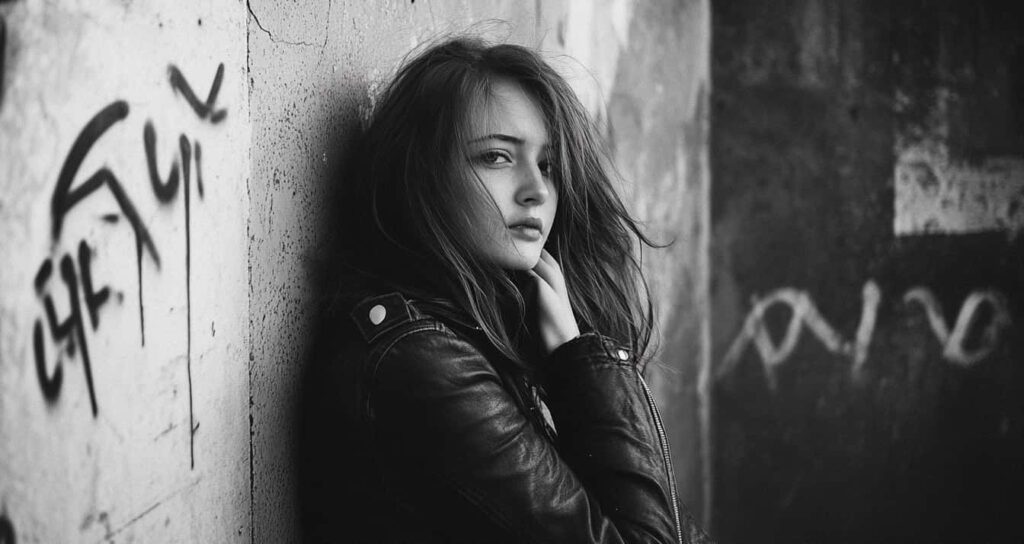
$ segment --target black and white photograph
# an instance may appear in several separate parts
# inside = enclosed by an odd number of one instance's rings
[[[1024,507],[1024,3],[999,0],[0,0],[0,543],[568,543],[785,544],[1022,543]]]

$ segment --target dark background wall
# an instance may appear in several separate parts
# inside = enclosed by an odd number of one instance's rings
[[[1024,9],[1012,2],[918,1],[729,0],[712,3],[712,99],[711,136],[713,400],[713,530],[723,542],[1021,542],[1024,529],[1016,520],[1024,507],[1024,246],[1020,236],[1024,198]]]

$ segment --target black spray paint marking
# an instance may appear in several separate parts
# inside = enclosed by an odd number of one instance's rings
[[[162,181],[158,170],[156,152],[156,135],[151,121],[147,121],[144,128],[143,136],[146,159],[152,189],[158,200],[162,203],[168,203],[175,197],[179,184],[179,166],[177,161],[173,162],[166,182]]]
[[[159,269],[161,261],[153,240],[119,181],[109,168],[103,166],[77,188],[71,189],[77,173],[92,147],[113,125],[127,117],[129,110],[126,101],[115,101],[96,114],[80,132],[62,166],[51,201],[52,238],[55,243],[60,236],[65,217],[78,203],[105,185],[117,201],[121,214],[127,219],[135,233],[141,344],[145,346],[145,317],[143,301],[142,253],[147,250]],[[62,321],[58,320],[51,295],[45,289],[53,273],[53,259],[46,259],[33,279],[37,295],[42,297],[50,335],[57,343],[64,342],[67,355],[72,356],[80,349],[94,417],[98,414],[82,310],[79,300],[79,283],[93,329],[99,326],[99,308],[109,300],[111,291],[107,286],[95,290],[91,268],[92,251],[83,239],[78,246],[78,272],[71,256],[66,253],[60,261],[61,275],[68,291],[70,314]],[[191,142],[183,134],[179,138],[179,154],[172,162],[166,181],[160,177],[156,152],[157,136],[152,121],[146,121],[143,133],[143,141],[151,187],[158,201],[164,205],[173,202],[180,186],[184,186],[186,252],[185,256],[187,321],[186,336],[190,423],[190,459],[194,469],[194,437],[199,427],[194,418],[191,367],[191,166],[194,151],[197,189],[200,199],[204,196],[201,161],[202,155],[199,141]],[[172,89],[184,96],[200,119],[216,124],[226,118],[226,110],[214,108],[225,68],[220,63],[205,104],[200,102],[179,70],[172,65],[169,70]],[[52,404],[59,396],[64,376],[62,361],[57,356],[52,375],[47,368],[42,319],[37,319],[33,331],[33,343],[38,379],[45,399]],[[105,214],[99,217],[108,224],[118,224],[119,214]]]
[[[197,140],[194,145],[195,149],[196,175],[197,187],[200,199],[204,197],[203,190],[204,192],[203,186],[201,164],[201,145]]]
[[[65,254],[60,261],[61,275],[67,289],[70,314],[62,321],[58,320],[52,297],[48,293],[44,295],[44,307],[51,338],[58,343],[67,339],[68,355],[73,355],[76,348],[80,350],[93,416],[97,416],[98,410],[85,331],[79,299],[79,284],[74,262],[70,255]],[[33,344],[37,375],[44,398],[51,403],[58,398],[63,381],[62,363],[57,357],[52,377],[47,370],[42,323],[37,318],[33,330]],[[83,293],[94,330],[98,324],[97,310],[104,304],[109,296],[109,287],[94,292],[91,275],[91,249],[81,240],[78,250],[78,267],[82,275]],[[40,268],[33,283],[41,296],[54,268],[49,259]]]
[[[37,272],[33,283],[37,292],[41,292],[52,273],[52,265],[49,259],[47,259]]]
[[[33,332],[33,339],[37,377],[45,400],[51,403],[56,401],[62,384],[62,368],[58,359],[52,377],[48,373],[46,367],[42,323],[37,319],[34,325]]]
[[[91,260],[92,252],[83,239],[79,244],[78,253],[79,268],[82,278],[82,285],[84,297],[94,331],[99,325],[98,309],[106,302],[109,297],[110,292],[109,287],[103,287],[98,291],[94,291],[93,286],[91,270]]]
[[[215,124],[221,122],[226,116],[226,109],[214,110],[216,100],[223,78],[224,66],[222,62],[218,67],[214,80],[205,103],[200,101],[178,68],[171,64],[168,69],[170,82],[173,90],[181,94],[201,119],[208,119]]]
[[[42,325],[38,318],[34,324],[33,339],[37,376],[44,398],[49,402],[55,401],[59,393],[62,382],[62,368],[58,359],[51,377],[46,368]],[[67,330],[71,327],[70,318],[63,323],[57,324],[52,301],[47,294],[44,302],[47,320],[51,335],[59,340],[67,335]],[[52,263],[48,258],[37,273],[35,280],[36,291],[40,294],[52,273]]]
[[[159,253],[154,244],[148,230],[143,223],[134,205],[128,197],[119,181],[107,167],[100,168],[84,183],[74,189],[70,187],[84,159],[94,144],[111,126],[127,117],[129,110],[127,103],[123,101],[116,101],[104,108],[86,124],[76,139],[61,169],[51,202],[52,226],[52,237],[55,241],[60,234],[64,219],[74,206],[98,189],[106,186],[114,196],[122,213],[128,221],[135,233],[139,288],[140,333],[142,346],[145,340],[144,325],[144,311],[142,297],[143,288],[141,269],[142,251],[146,248],[159,269],[160,263]]]
[[[91,371],[91,366],[86,343],[85,331],[82,322],[78,296],[78,288],[74,265],[70,256],[66,255],[61,259],[61,275],[68,287],[72,309],[72,314],[75,318],[75,329],[81,349],[81,354],[88,387],[93,415],[97,417],[98,411]]]
[[[152,189],[158,200],[165,205],[174,201],[181,187],[184,198],[185,228],[186,318],[186,356],[189,391],[190,437],[190,453],[192,466],[194,469],[194,441],[191,437],[195,431],[192,391],[191,364],[191,200],[191,172],[193,143],[184,135],[179,135],[179,154],[173,161],[166,181],[161,179],[157,163],[156,148],[156,134],[151,121],[147,121],[143,135],[148,170]],[[202,197],[201,173],[199,143],[195,142],[196,151],[195,156],[196,163],[197,181],[200,197]],[[182,80],[183,85],[188,85]]]
[[[191,206],[190,166],[192,153],[194,149],[196,172],[196,181],[199,198],[203,198],[204,194],[201,163],[201,144],[197,141],[192,143],[182,134],[179,138],[180,155],[184,185],[185,223],[186,311],[187,334],[186,338],[187,352],[186,357],[189,394],[191,468],[194,468],[194,438],[198,426],[195,422],[193,406],[191,364]],[[224,64],[219,64],[205,103],[200,101],[179,69],[173,65],[169,65],[168,70],[169,78],[172,89],[183,96],[200,119],[207,120],[214,124],[223,121],[227,113],[225,109],[215,109],[216,101],[224,77]],[[166,198],[165,202],[173,198],[175,187]],[[155,180],[155,169],[151,166],[151,178]],[[171,176],[177,172],[172,168]],[[168,179],[168,185],[174,180]],[[154,181],[155,191],[157,186]]]
[[[13,525],[5,514],[0,514],[0,544],[16,544],[16,537]]]
[[[140,324],[140,345],[145,346],[145,318],[143,302],[143,287],[142,264],[142,244],[140,239],[136,238],[136,254],[138,294],[138,301]]]
[[[192,389],[191,360],[191,313],[190,278],[191,274],[190,267],[191,263],[190,246],[190,176],[189,165],[191,164],[190,155],[191,146],[187,138],[183,134],[179,140],[179,145],[183,162],[183,174],[185,182],[184,188],[185,216],[185,235],[186,239],[185,248],[186,290],[186,326],[187,372],[189,391],[190,435],[190,456],[191,468],[194,468],[194,438],[196,427],[194,420]]]
[[[52,236],[54,240],[59,237],[64,218],[71,209],[90,194],[107,184],[117,201],[122,212],[132,225],[136,235],[147,248],[159,266],[159,255],[148,232],[133,205],[116,178],[108,168],[101,168],[85,183],[72,191],[71,185],[85,157],[98,139],[114,124],[125,119],[130,111],[125,101],[116,101],[103,109],[90,120],[78,135],[61,169],[51,202],[52,224]]]

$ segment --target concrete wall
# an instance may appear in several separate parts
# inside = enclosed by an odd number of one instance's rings
[[[629,34],[619,58],[618,69],[608,102],[609,134],[620,171],[629,183],[626,191],[634,211],[657,242],[671,244],[668,248],[645,251],[644,262],[657,312],[658,358],[649,368],[649,379],[662,411],[673,453],[677,484],[682,498],[698,521],[707,521],[710,492],[710,401],[709,394],[710,358],[709,271],[710,171],[708,164],[710,9],[705,2],[642,2],[635,6]]]
[[[247,189],[249,144],[244,10],[216,2],[18,2],[0,4],[5,31],[0,111],[0,363],[0,542],[158,541],[232,541],[249,535],[248,351]]]
[[[707,125],[709,10],[706,0],[642,2],[569,0],[531,3],[463,0],[363,3],[324,0],[284,5],[266,0],[239,2],[14,1],[0,2],[0,338],[0,542],[102,541],[299,541],[294,442],[301,384],[330,270],[326,259],[337,233],[330,212],[353,129],[371,105],[376,87],[386,81],[408,50],[447,33],[470,32],[542,48],[567,76],[608,132],[626,183],[622,193],[656,239],[676,242],[670,249],[644,255],[658,305],[661,351],[650,377],[669,427],[682,495],[700,517],[705,496],[707,400],[696,386],[707,366]]]

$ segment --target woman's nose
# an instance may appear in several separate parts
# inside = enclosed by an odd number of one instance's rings
[[[537,165],[529,165],[523,167],[519,175],[519,185],[517,189],[516,199],[518,203],[525,205],[539,205],[544,203],[549,197],[549,190],[546,179]]]

